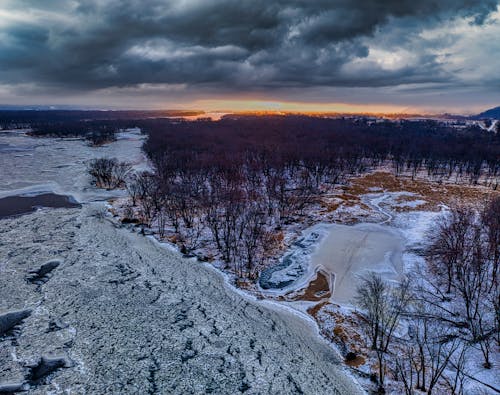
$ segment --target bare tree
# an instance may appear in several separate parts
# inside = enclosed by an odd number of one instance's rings
[[[488,203],[481,214],[482,224],[484,225],[487,239],[487,248],[488,254],[492,260],[492,277],[498,284],[498,276],[500,261],[500,197],[496,197]]]
[[[154,174],[147,172],[143,172],[138,174],[136,180],[138,191],[139,200],[138,201],[142,214],[144,220],[149,224],[150,224],[156,214],[156,211],[160,204],[159,199],[160,199],[158,183],[156,178],[155,178]]]
[[[135,173],[131,173],[133,174],[130,174],[126,182],[126,186],[127,192],[128,192],[132,202],[132,206],[136,206],[138,198],[139,198],[140,194],[140,186],[137,179],[138,177],[139,176]]]
[[[246,262],[246,273],[249,277],[252,275],[257,257],[262,255],[263,244],[262,244],[265,233],[264,228],[266,222],[265,209],[260,205],[256,203],[246,208],[241,220],[242,231],[241,234],[241,246],[242,254]]]
[[[460,346],[460,340],[446,328],[436,322],[429,320],[424,320],[425,344],[427,356],[429,377],[428,382],[427,394],[431,395],[434,389],[442,377],[445,370],[450,365],[450,360]],[[420,388],[425,391],[424,387]]]
[[[433,241],[429,246],[427,250],[427,256],[439,271],[441,269],[446,273],[447,283],[447,289],[446,293],[450,293],[456,270],[456,267],[464,252],[471,228],[473,222],[474,214],[472,210],[463,208],[456,208],[447,216],[441,216],[438,220],[435,232],[433,236]]]
[[[450,390],[452,394],[460,395],[464,395],[465,384],[468,379],[468,375],[466,371],[467,352],[470,348],[466,342],[461,342],[459,349],[455,352],[449,362],[453,371],[450,377],[446,380]]]
[[[165,237],[166,233],[166,229],[168,221],[168,216],[166,211],[164,207],[162,207],[157,211],[156,212],[156,221],[158,228],[158,233],[160,237],[161,238]]]
[[[372,273],[365,278],[357,288],[357,293],[355,299],[357,305],[361,308],[365,318],[368,336],[371,342],[371,347],[376,353],[378,364],[379,393],[385,393],[384,387],[386,366],[386,359],[393,336],[394,332],[398,325],[401,317],[412,297],[409,280],[405,280],[395,287],[388,285],[378,274]]]
[[[125,185],[126,176],[131,170],[131,165],[125,162],[120,162],[115,158],[100,158],[90,161],[87,167],[88,172],[92,178],[93,183],[97,186],[102,188],[113,189]]]
[[[395,359],[397,377],[401,380],[406,395],[414,395],[414,390],[416,385],[415,380],[419,378],[420,369],[418,353],[414,345],[408,342],[402,346],[397,350],[401,350],[401,354]]]
[[[375,350],[379,342],[379,337],[381,337],[383,317],[384,317],[384,310],[388,304],[387,300],[388,296],[388,288],[386,284],[379,275],[373,273],[362,280],[362,282],[357,288],[357,292],[355,300],[357,304],[363,311],[369,330],[368,334],[371,342],[371,349]]]
[[[448,321],[450,325],[458,324],[457,317],[462,317],[461,323],[467,328],[471,342],[478,345],[484,357],[484,367],[491,367],[490,357],[492,342],[495,336],[498,342],[499,314],[498,269],[497,244],[497,223],[498,221],[496,203],[492,202],[480,215],[472,209],[462,208],[455,208],[440,220],[437,233],[433,235],[433,242],[429,248],[428,255],[433,265],[437,270],[434,277],[427,280],[427,286],[423,288],[422,293],[426,302],[440,308],[440,319]],[[441,297],[441,300],[436,299],[436,295],[442,295],[440,278],[444,275],[445,271],[448,297]],[[459,307],[459,311],[453,313],[446,304],[452,301]]]

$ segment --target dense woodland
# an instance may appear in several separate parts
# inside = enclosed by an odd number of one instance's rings
[[[385,121],[362,118],[336,119],[300,116],[229,116],[217,122],[151,119],[116,121],[116,130],[128,126],[139,126],[148,136],[144,149],[154,166],[154,173],[129,174],[126,182],[134,207],[145,224],[155,226],[162,237],[174,233],[188,251],[196,249],[206,233],[222,258],[240,276],[255,277],[274,241],[273,236],[284,225],[300,219],[308,206],[316,202],[335,185],[345,183],[350,177],[381,166],[389,167],[397,174],[427,177],[438,182],[446,180],[484,184],[497,189],[500,173],[500,135],[473,127],[458,129],[436,121]],[[124,184],[124,180],[114,180],[116,184]]]
[[[474,184],[483,175],[490,181],[499,175],[500,151],[500,135],[486,132],[478,127],[470,127],[459,129],[437,121],[391,121],[350,118],[338,119],[298,116],[252,117],[236,117],[232,116],[217,122],[204,121],[192,122],[172,122],[152,121],[142,124],[150,137],[144,149],[156,163],[167,152],[169,157],[178,156],[188,157],[204,167],[214,158],[219,158],[219,167],[223,162],[221,156],[231,162],[239,164],[253,156],[271,158],[268,164],[311,170],[318,179],[329,173],[363,170],[390,161],[396,173],[409,171],[415,175],[424,168],[428,175],[437,179],[449,177],[469,177]],[[334,176],[330,181],[336,181]]]

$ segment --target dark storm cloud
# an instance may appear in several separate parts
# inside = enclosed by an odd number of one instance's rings
[[[202,89],[240,90],[310,86],[391,86],[406,84],[453,81],[454,76],[442,70],[434,52],[418,46],[418,33],[423,29],[457,17],[471,17],[474,24],[486,23],[489,14],[497,8],[498,0],[401,0],[397,1],[301,0],[289,1],[251,0],[150,0],[108,0],[43,1],[15,0],[0,6],[0,10],[12,19],[0,24],[0,84],[31,83],[37,85],[58,86],[62,89],[96,89],[144,84],[184,84]],[[367,39],[385,30],[381,37],[386,50],[417,45],[413,52],[415,58],[412,63],[396,69],[384,68],[375,62],[356,69],[349,66],[357,59],[366,59],[369,54]],[[439,46],[440,42],[425,44]]]

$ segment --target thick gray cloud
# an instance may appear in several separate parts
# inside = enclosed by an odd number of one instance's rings
[[[4,0],[0,6],[0,85],[25,84],[34,87],[48,87],[65,91],[81,91],[161,84],[183,85],[186,91],[199,90],[208,92],[255,91],[259,92],[314,87],[389,87],[418,84],[464,84],[459,75],[463,68],[446,67],[446,49],[460,37],[460,32],[426,37],[421,33],[458,20],[465,20],[467,26],[483,26],[492,22],[488,19],[497,9],[499,0],[392,0],[386,1],[364,0],[277,0],[56,0],[48,1],[26,0]],[[473,84],[492,83],[484,80],[477,75]]]

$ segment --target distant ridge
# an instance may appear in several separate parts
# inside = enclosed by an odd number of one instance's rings
[[[485,111],[473,117],[473,118],[480,119],[487,118],[491,118],[500,120],[500,106]]]

